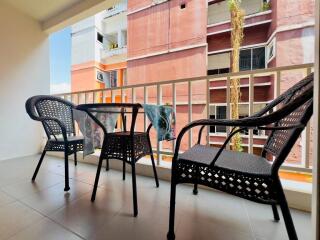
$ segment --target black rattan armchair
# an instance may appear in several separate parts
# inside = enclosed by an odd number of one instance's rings
[[[83,137],[79,136],[76,136],[73,115],[74,104],[57,97],[44,95],[40,95],[29,98],[26,102],[25,106],[27,112],[32,119],[41,122],[47,135],[48,139],[31,180],[35,181],[37,174],[47,151],[57,151],[64,152],[65,158],[65,186],[64,190],[66,191],[70,190],[69,183],[68,156],[74,154],[75,165],[77,165],[77,158],[76,153],[83,150]]]
[[[103,160],[106,160],[106,170],[109,170],[109,159],[115,159],[123,161],[123,180],[125,180],[126,164],[131,165],[132,175],[134,217],[138,215],[137,191],[136,186],[136,178],[135,165],[138,160],[147,155],[150,155],[152,165],[156,184],[156,187],[159,187],[159,183],[150,139],[149,134],[152,124],[149,125],[146,132],[139,132],[135,131],[136,120],[139,110],[142,106],[140,104],[120,103],[105,103],[100,104],[82,104],[77,106],[77,109],[84,111],[101,127],[104,133],[104,137],[96,175],[91,199],[92,203],[95,199]],[[105,113],[115,112],[121,114],[122,130],[115,132],[108,132],[107,128],[98,119],[95,114],[100,112]],[[127,116],[131,114],[131,124],[130,129],[127,130]]]
[[[275,220],[279,222],[279,216],[276,205],[280,205],[283,215],[289,239],[293,240],[297,239],[297,235],[294,226],[283,189],[279,177],[278,172],[280,167],[283,163],[308,122],[312,115],[313,95],[313,73],[288,90],[268,105],[258,113],[252,116],[238,120],[200,120],[192,122],[183,128],[178,137],[172,164],[172,174],[170,208],[169,229],[167,238],[171,240],[175,238],[174,231],[176,187],[178,183],[189,183],[194,184],[194,194],[197,194],[197,188],[198,184],[204,185],[239,197],[259,203],[271,205]],[[179,147],[184,134],[192,128],[197,126],[201,126],[199,136],[206,126],[227,126],[233,128],[222,147],[218,148],[207,146],[200,143],[201,137],[199,137],[197,144],[183,153],[179,155]],[[263,149],[261,156],[246,153],[227,150],[225,148],[233,135],[240,131],[250,129],[261,129],[269,132],[269,136]],[[269,155],[274,158],[273,162],[267,160]]]

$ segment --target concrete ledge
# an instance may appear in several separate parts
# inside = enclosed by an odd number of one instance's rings
[[[311,212],[312,186],[312,183],[305,183],[287,180],[281,180],[283,185],[289,206],[292,208],[308,212]],[[136,173],[143,176],[154,177],[150,159],[141,159],[136,166]],[[171,164],[157,166],[157,171],[159,179],[167,181],[171,181]],[[83,159],[82,153],[78,153],[77,157],[79,162],[97,165],[99,157],[99,153],[92,154]],[[122,171],[122,162],[117,160],[109,160],[110,168],[115,170]],[[48,152],[48,155],[53,156],[60,158],[63,158],[63,153],[59,152]],[[200,188],[215,190],[204,186],[199,185],[199,189]],[[131,168],[126,167],[127,172],[131,172]],[[105,168],[105,161],[103,165]],[[73,158],[70,156],[71,160]]]

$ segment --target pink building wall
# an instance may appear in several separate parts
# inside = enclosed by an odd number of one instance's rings
[[[169,80],[206,75],[206,57],[207,11],[207,1],[203,0],[193,0],[183,1],[187,5],[182,9],[180,5],[181,1],[175,0],[166,2],[135,13],[129,14],[135,9],[148,6],[152,1],[139,1],[128,0],[128,62],[128,84],[133,84]],[[202,45],[202,47],[193,48],[192,45]],[[192,48],[183,50],[180,48]],[[149,55],[157,55],[151,57]]]

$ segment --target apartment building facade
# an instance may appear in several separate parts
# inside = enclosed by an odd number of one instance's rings
[[[77,27],[73,27],[72,41],[76,47],[72,49],[75,61],[72,67],[72,90],[75,91],[152,82],[162,81],[221,74],[230,72],[232,50],[230,40],[231,32],[230,15],[227,1],[217,0],[142,0],[138,1],[128,0],[95,16],[90,20],[95,31],[90,38],[94,42],[84,46],[80,41],[81,33],[88,34],[84,23],[79,23],[81,31]],[[313,62],[314,20],[314,0],[305,0],[292,3],[290,0],[242,0],[241,5],[245,13],[244,36],[240,54],[240,71],[261,69]],[[253,111],[255,112],[262,108],[273,99],[277,91],[281,92],[291,86],[302,77],[301,74],[288,74],[281,76],[280,89],[276,90],[274,75],[254,77]],[[226,78],[210,82],[210,117],[216,119],[228,117],[227,108],[227,89]],[[194,119],[206,116],[205,101],[206,85],[199,86],[193,92],[193,99],[192,112]],[[177,92],[177,111],[181,122],[180,127],[187,123],[188,113],[186,102],[188,91],[183,85]],[[239,110],[241,118],[249,115],[249,79],[244,77],[241,81],[241,100]],[[211,127],[209,140],[211,145],[220,145],[226,137],[226,128],[220,127]],[[259,153],[265,142],[267,133],[255,131],[253,141],[253,151]],[[170,104],[173,92],[165,88],[162,92],[162,102]],[[302,149],[298,146],[291,156],[292,162],[299,161]],[[246,151],[249,143],[247,131],[242,133],[244,150]],[[86,55],[87,59],[80,59],[76,49],[81,49],[82,55]],[[157,92],[150,90],[149,99],[156,96]],[[86,52],[90,47],[94,51],[90,57]],[[84,74],[90,71],[90,77]]]

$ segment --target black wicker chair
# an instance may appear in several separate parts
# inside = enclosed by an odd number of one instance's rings
[[[149,125],[146,132],[135,132],[135,126],[136,120],[139,110],[142,106],[140,104],[118,103],[111,103],[107,104],[82,104],[77,106],[77,109],[84,111],[101,127],[104,133],[104,137],[96,175],[91,199],[92,203],[95,199],[103,160],[106,160],[106,170],[109,170],[109,159],[115,159],[123,161],[123,180],[125,180],[126,167],[126,163],[131,164],[132,174],[133,200],[134,212],[135,218],[138,214],[137,192],[136,185],[136,178],[135,165],[138,160],[147,155],[150,155],[156,184],[156,187],[159,187],[159,183],[149,134],[152,124]],[[112,110],[106,108],[118,108],[117,112],[121,115],[122,129],[123,130],[115,132],[108,132],[106,128],[96,117],[93,113],[100,112],[112,112]],[[127,115],[131,114],[131,124],[129,132],[127,129]]]
[[[25,106],[27,112],[32,119],[42,123],[48,139],[31,180],[35,181],[37,174],[47,151],[55,151],[64,152],[65,158],[65,186],[64,190],[66,191],[70,190],[69,183],[68,156],[74,153],[74,162],[77,166],[77,157],[76,153],[83,150],[83,137],[79,136],[76,136],[73,115],[73,110],[75,106],[71,103],[58,97],[44,95],[40,95],[29,98],[26,102]]]
[[[253,116],[238,120],[200,120],[192,122],[183,128],[178,137],[172,164],[172,174],[170,208],[169,229],[167,237],[170,240],[175,238],[174,231],[176,185],[180,183],[189,183],[194,184],[194,194],[197,194],[197,185],[200,184],[246,199],[259,203],[271,205],[275,220],[279,221],[279,216],[276,205],[280,205],[283,215],[289,239],[293,240],[297,239],[297,236],[282,186],[278,174],[279,169],[285,160],[312,115],[313,95],[313,74],[311,74],[269,104],[261,111]],[[250,129],[259,129],[268,131],[269,136],[263,149],[261,156],[246,153],[227,150],[225,148],[233,135],[240,131]],[[200,144],[201,137],[201,133],[206,126],[228,126],[233,128],[221,149]],[[179,149],[182,138],[187,131],[196,126],[201,126],[197,144],[190,149],[179,155]],[[271,156],[274,158],[273,162],[266,160]]]

